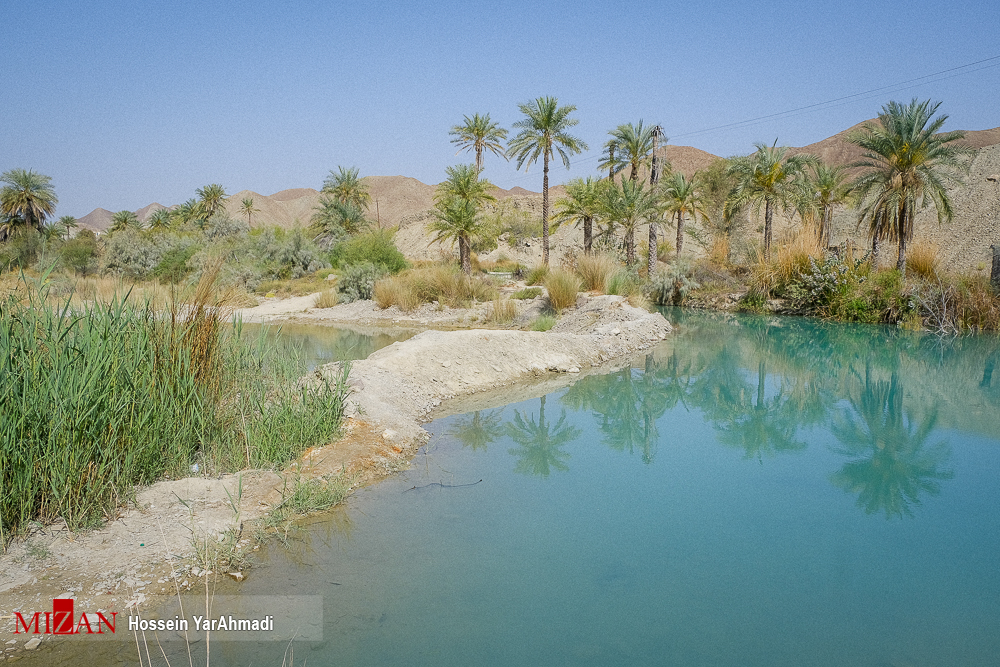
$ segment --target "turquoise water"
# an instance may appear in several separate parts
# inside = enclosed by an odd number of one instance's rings
[[[1000,418],[1000,376],[992,378],[1000,349],[994,337],[947,340],[899,331],[770,318],[739,318],[670,312],[681,332],[623,371],[584,378],[567,390],[500,409],[441,419],[428,426],[434,436],[408,472],[353,497],[344,513],[315,522],[290,551],[270,548],[270,562],[241,587],[244,593],[314,593],[324,595],[324,642],[298,648],[296,657],[314,665],[996,665],[1000,659]],[[247,647],[233,645],[233,660],[246,655]]]
[[[569,389],[498,409],[440,419],[428,425],[432,437],[407,472],[356,494],[342,511],[312,520],[287,549],[274,545],[238,590],[243,594],[323,595],[325,641],[295,646],[295,665],[405,665],[964,666],[1000,664],[1000,372],[1000,343],[992,337],[945,339],[884,328],[821,324],[800,319],[758,318],[667,311],[680,330],[631,366],[607,375],[585,377]],[[217,644],[211,650],[218,664],[279,665],[286,645]]]

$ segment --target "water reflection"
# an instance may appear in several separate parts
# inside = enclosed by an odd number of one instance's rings
[[[940,493],[939,481],[953,479],[952,471],[943,469],[950,456],[950,447],[943,441],[931,445],[927,444],[937,420],[937,411],[931,411],[918,421],[911,410],[904,411],[903,404],[905,393],[897,372],[892,373],[888,380],[874,380],[869,366],[858,391],[849,395],[850,409],[844,409],[831,426],[831,431],[843,446],[836,451],[850,459],[831,479],[835,485],[858,496],[857,505],[871,515],[882,510],[887,518],[913,516],[912,506],[920,504],[920,493],[935,496]]]
[[[545,416],[546,396],[541,396],[537,422],[533,412],[529,417],[521,411],[514,411],[512,419],[506,426],[507,433],[518,446],[510,450],[510,454],[518,458],[514,470],[518,473],[547,477],[552,470],[565,471],[569,470],[567,462],[571,455],[562,448],[582,434],[581,428],[566,423],[566,411],[562,410],[559,418],[555,424],[547,421]]]
[[[568,470],[572,443],[583,431],[593,427],[605,448],[635,456],[646,465],[654,464],[659,448],[676,436],[676,424],[697,416],[714,431],[714,441],[763,466],[768,458],[804,452],[812,441],[837,442],[826,448],[842,459],[826,476],[833,485],[857,496],[857,505],[869,514],[884,514],[885,518],[912,517],[922,500],[940,494],[943,482],[954,478],[949,466],[951,451],[941,429],[954,428],[1000,437],[995,417],[1000,395],[991,373],[1000,352],[996,338],[941,340],[894,329],[835,326],[812,321],[771,318],[737,318],[708,314],[683,317],[678,333],[628,367],[608,374],[586,376],[560,395],[563,411],[554,423],[546,413],[546,396],[539,399],[538,415],[521,410],[481,411],[455,418],[446,432],[472,450],[483,450],[505,435],[512,441],[515,472],[542,477]]]

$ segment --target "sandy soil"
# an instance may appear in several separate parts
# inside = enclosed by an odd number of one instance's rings
[[[352,389],[343,439],[309,451],[284,472],[250,471],[217,479],[197,477],[159,483],[138,491],[134,501],[102,529],[74,534],[63,524],[41,527],[28,539],[12,545],[0,558],[0,642],[12,641],[13,612],[50,609],[52,597],[74,597],[81,609],[119,611],[140,604],[155,604],[156,596],[175,594],[175,585],[189,589],[203,573],[195,563],[196,545],[217,540],[226,530],[261,517],[281,501],[286,480],[298,474],[317,476],[347,470],[363,485],[400,471],[428,437],[420,424],[432,418],[484,408],[543,394],[571,383],[584,374],[626,362],[632,354],[662,341],[672,329],[663,316],[630,306],[621,296],[581,297],[576,308],[568,310],[550,332],[479,329],[447,331],[428,330],[352,364],[350,382]],[[467,311],[427,307],[410,314],[378,310],[372,302],[358,302],[323,310],[310,309],[312,296],[269,302],[241,313],[248,322],[300,319],[322,323],[348,322],[361,325],[419,324],[425,327],[467,325],[474,315]],[[301,382],[315,382],[336,372],[336,364],[321,367]],[[17,656],[23,648],[21,641],[1,647],[0,659]],[[523,303],[522,317],[529,318],[542,301]],[[254,548],[250,538],[241,536],[245,548]]]

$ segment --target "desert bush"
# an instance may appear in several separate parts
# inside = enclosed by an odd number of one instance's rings
[[[405,312],[411,312],[421,305],[421,300],[411,283],[401,276],[390,276],[381,279],[375,284],[374,293],[374,299],[380,308],[384,309],[394,305]]]
[[[685,264],[675,265],[668,269],[657,271],[654,275],[644,286],[644,294],[651,302],[657,305],[671,305],[678,306],[683,305],[690,292],[701,287]]]
[[[150,276],[159,263],[163,255],[163,250],[152,237],[140,231],[128,227],[109,236],[106,240],[101,258],[101,271],[135,280],[141,280]]]
[[[12,236],[0,245],[0,271],[19,268],[26,268],[34,264],[42,245],[42,238],[35,229],[30,227],[16,230]]]
[[[240,219],[232,217],[226,213],[216,213],[207,223],[204,232],[206,238],[212,240],[233,237],[249,233],[249,227],[247,223]]]
[[[610,277],[619,267],[614,258],[605,254],[593,254],[577,257],[576,270],[582,281],[584,289],[591,292],[605,293],[607,289],[607,284]]]
[[[77,275],[84,276],[95,271],[97,267],[97,258],[98,246],[96,237],[91,230],[83,229],[74,238],[64,243],[60,250],[60,258],[62,266],[67,269],[74,271]]]
[[[320,249],[300,228],[285,230],[278,228],[270,228],[250,234],[248,250],[254,263],[259,267],[264,278],[279,279],[295,279],[330,266]],[[244,251],[242,245],[229,247],[228,251],[235,253]]]
[[[386,274],[385,270],[367,262],[348,267],[341,275],[336,289],[343,297],[343,302],[352,302],[358,300],[372,299],[376,282]]]
[[[455,265],[447,263],[429,265],[407,271],[394,276],[394,280],[383,280],[384,286],[380,295],[387,307],[394,304],[405,310],[411,310],[420,304],[434,301],[450,307],[465,307],[472,301],[487,302],[497,297],[496,286],[487,278],[469,278]]]
[[[728,265],[730,261],[730,240],[728,234],[720,234],[713,239],[707,256],[710,261],[717,266],[724,267]]]
[[[350,238],[337,244],[333,249],[330,255],[330,262],[334,267],[342,268],[367,262],[383,268],[387,273],[395,274],[409,267],[408,263],[403,255],[398,249],[394,242],[394,230],[381,229],[367,232]]]
[[[165,252],[152,272],[153,276],[163,281],[176,284],[194,270],[188,263],[198,249],[193,245],[172,247]]]
[[[533,299],[542,294],[543,290],[538,287],[528,287],[513,293],[510,298],[521,300]]]
[[[576,275],[560,269],[556,269],[549,272],[545,279],[544,284],[548,294],[548,300],[551,308],[558,313],[564,309],[575,305],[580,286],[580,282]]]

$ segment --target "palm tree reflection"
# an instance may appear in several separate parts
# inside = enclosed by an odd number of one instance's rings
[[[471,414],[456,418],[453,424],[446,433],[458,439],[463,445],[472,449],[486,451],[488,445],[498,438],[504,432],[501,421],[502,413],[499,409],[491,411],[477,411]]]
[[[937,422],[936,411],[918,424],[912,413],[903,409],[903,388],[895,371],[888,381],[873,379],[868,366],[859,396],[848,396],[852,409],[843,411],[840,419],[832,425],[831,431],[844,447],[834,451],[853,458],[830,478],[836,486],[858,496],[857,505],[871,515],[883,510],[887,518],[913,516],[912,506],[919,505],[921,492],[936,497],[940,492],[940,480],[952,479],[953,471],[942,469],[950,457],[950,449],[944,441],[928,446],[927,441]]]
[[[566,414],[564,409],[557,422],[552,424],[546,420],[545,411],[546,396],[541,396],[539,415],[536,422],[534,415],[527,417],[520,412],[515,410],[512,421],[506,424],[507,434],[520,446],[510,450],[510,454],[519,457],[514,470],[518,473],[547,477],[552,470],[567,471],[570,454],[562,450],[563,446],[579,437],[582,433],[579,428],[566,423]]]

